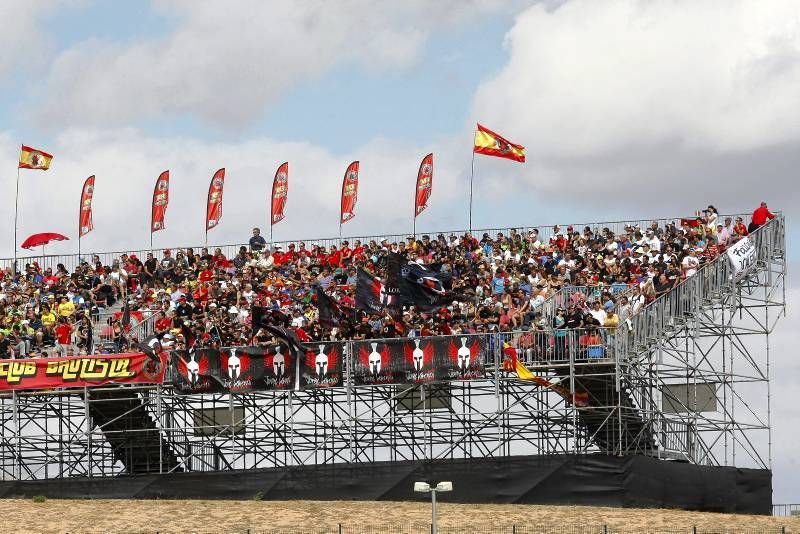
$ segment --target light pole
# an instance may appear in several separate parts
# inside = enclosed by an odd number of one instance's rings
[[[425,482],[414,482],[414,491],[421,493],[431,493],[432,517],[432,527],[431,534],[437,534],[437,519],[436,496],[437,492],[450,492],[453,488],[452,482],[448,481],[443,481],[438,483],[435,487],[431,487],[431,485]]]

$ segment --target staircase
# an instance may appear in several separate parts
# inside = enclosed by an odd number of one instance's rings
[[[131,475],[153,473],[162,473],[180,471],[178,459],[165,441],[160,439],[160,434],[155,422],[148,413],[144,404],[134,389],[89,389],[89,410],[94,424],[103,432],[104,436],[112,448],[115,458],[124,465],[127,473]]]
[[[577,392],[586,391],[589,396],[589,406],[578,409],[579,422],[586,430],[588,439],[586,445],[593,443],[602,451],[611,454],[637,453],[642,454],[655,454],[661,445],[657,441],[654,430],[642,416],[641,409],[660,409],[656,406],[639,406],[638,397],[630,388],[631,379],[640,372],[659,345],[685,328],[692,328],[694,318],[704,310],[722,305],[738,288],[732,280],[733,273],[727,257],[723,254],[705,265],[695,274],[669,293],[651,303],[632,318],[632,332],[628,333],[627,325],[621,325],[612,337],[611,345],[606,347],[607,353],[618,355],[618,369],[620,390],[618,395],[615,376],[597,365],[575,367],[575,388]],[[750,235],[757,251],[756,271],[776,256],[783,254],[782,242],[775,243],[775,235],[783,235],[784,216],[780,215]],[[568,370],[552,369],[563,380],[569,380]],[[559,295],[560,299],[547,303],[552,307],[566,303],[567,299]]]
[[[93,321],[92,336],[93,353],[108,352],[114,352],[115,350],[113,335],[109,335],[108,330],[109,329],[108,320],[116,314],[122,312],[124,305],[123,301],[120,299],[111,306],[100,309],[97,320]]]

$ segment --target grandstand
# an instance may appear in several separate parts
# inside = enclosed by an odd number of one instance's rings
[[[771,502],[769,336],[785,308],[785,221],[779,213],[760,228],[723,237],[704,220],[667,219],[607,222],[549,227],[444,232],[437,236],[374,236],[270,244],[273,254],[249,251],[246,244],[210,247],[218,252],[194,256],[185,249],[101,253],[89,263],[76,256],[23,257],[29,283],[4,288],[4,317],[13,317],[17,294],[37,290],[37,297],[65,294],[92,317],[91,336],[74,327],[77,342],[59,343],[36,309],[23,329],[11,330],[9,350],[16,358],[135,351],[138,343],[157,333],[171,353],[165,379],[124,385],[8,389],[0,399],[2,495],[212,497],[410,499],[413,477],[460,480],[455,500],[659,506],[769,513]],[[345,309],[355,305],[355,267],[364,267],[386,282],[388,252],[448,275],[448,303],[433,311],[410,306],[403,315],[372,313],[323,326],[311,288],[316,283]],[[296,361],[290,388],[279,387],[284,370],[275,363],[277,340],[261,330],[258,307],[299,330],[308,349],[333,372],[338,353],[338,381],[326,388],[306,377],[305,362]],[[274,382],[239,388],[230,347],[248,347],[238,353],[261,357]],[[213,388],[201,392],[190,366],[204,355],[216,354],[216,370],[199,370],[196,375],[218,376]],[[724,250],[747,238],[755,260],[743,270],[736,269]],[[429,353],[433,379],[421,379],[420,369]],[[380,360],[392,379],[370,367]],[[155,271],[139,259],[154,254]],[[30,331],[35,320],[43,335]],[[514,358],[524,370],[507,365]]]

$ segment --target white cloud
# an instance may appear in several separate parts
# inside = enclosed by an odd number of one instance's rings
[[[632,214],[668,216],[692,212],[711,203],[726,212],[752,210],[762,199],[792,215],[800,212],[800,189],[796,185],[795,170],[800,163],[800,21],[800,4],[792,0],[714,0],[703,2],[680,0],[623,0],[612,2],[573,0],[551,9],[536,4],[519,15],[505,39],[510,59],[500,72],[480,85],[473,100],[472,117],[528,148],[528,163],[517,168],[482,161],[479,169],[483,183],[516,184],[509,196],[547,199],[546,205],[570,205],[608,218]]]
[[[537,4],[520,15],[506,39],[510,58],[502,72],[484,84],[475,95],[474,115],[516,134],[534,148],[534,157],[551,158],[590,157],[638,147],[671,142],[690,149],[721,151],[753,149],[800,138],[800,106],[795,105],[800,91],[800,4],[793,0],[719,0],[703,2],[684,0],[622,0],[614,2],[574,0],[550,11]]]
[[[427,38],[435,31],[461,23],[504,4],[500,0],[381,2],[361,0],[295,2],[288,0],[268,2],[245,0],[224,3],[194,0],[161,0],[155,7],[178,21],[174,31],[165,36],[123,44],[117,44],[91,39],[62,52],[54,62],[42,99],[48,104],[36,113],[43,123],[61,125],[91,124],[107,127],[168,115],[198,117],[212,124],[233,127],[247,124],[296,83],[313,80],[337,66],[356,64],[369,68],[393,70],[411,65],[419,57]]]
[[[28,0],[0,2],[0,78],[12,78],[15,72],[41,69],[46,65],[46,61],[53,50],[53,41],[42,26],[42,19],[67,1]],[[73,0],[69,3],[77,3]]]

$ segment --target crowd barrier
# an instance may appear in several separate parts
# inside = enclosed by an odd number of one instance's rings
[[[143,261],[147,253],[152,252],[157,259],[162,258],[164,250],[169,249],[174,251],[192,248],[196,254],[206,247],[212,252],[219,247],[227,258],[232,258],[237,254],[241,246],[248,246],[247,242],[242,243],[167,247],[152,249],[135,249],[105,252],[86,252],[82,254],[44,255],[34,255],[18,256],[17,260],[20,268],[35,261],[41,266],[54,268],[61,263],[71,272],[79,265],[80,261],[91,261],[92,255],[97,254],[104,265],[110,265],[123,254],[135,255]],[[386,238],[391,242],[405,241],[411,233],[360,236],[276,241],[269,244],[273,246],[281,245],[285,251],[290,243],[305,243],[309,250],[314,242],[328,249],[332,245],[341,246],[342,241],[348,241],[352,247],[355,240],[360,240],[365,246],[374,240],[378,244]],[[644,232],[646,228],[656,222],[661,228],[670,223],[680,224],[681,217],[636,219],[616,221],[581,223],[571,225],[580,232],[588,225],[595,233],[606,227],[617,235],[625,231],[626,225],[637,226]],[[472,230],[472,235],[480,240],[484,233],[488,233],[493,239],[501,232],[507,236],[514,230],[524,235],[535,228],[539,230],[539,239],[545,243],[552,236],[555,227],[559,226],[562,232],[566,231],[568,225],[529,225],[531,226],[479,229]],[[423,235],[429,235],[434,240],[440,234],[448,238],[452,233],[460,237],[467,230],[461,229],[452,231],[420,232],[414,234],[418,239]],[[13,266],[13,258],[0,258],[0,268],[8,268]],[[749,215],[745,214],[719,215],[721,222],[726,217],[742,217],[749,221]]]

